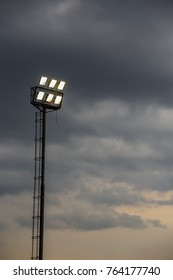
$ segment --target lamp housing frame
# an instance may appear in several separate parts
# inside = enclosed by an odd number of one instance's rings
[[[60,109],[62,105],[63,96],[63,92],[59,90],[60,91],[49,88],[47,88],[43,86],[35,86],[31,88],[30,103],[36,107],[40,110],[41,108],[45,108],[49,109],[56,110]],[[38,93],[40,92],[44,92],[44,98],[43,96],[42,100],[37,99]],[[58,95],[59,96],[62,98],[59,104],[56,104],[54,103],[55,99]],[[54,96],[51,102],[47,101],[46,100],[49,94],[53,94]]]

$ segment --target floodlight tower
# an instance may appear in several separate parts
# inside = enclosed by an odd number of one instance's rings
[[[63,90],[65,85],[65,81],[59,81],[54,79],[50,79],[46,77],[41,77],[37,86],[32,87],[31,90],[30,103],[40,110],[36,112],[35,139],[35,165],[34,188],[33,204],[33,208],[32,239],[32,259],[36,259],[43,260],[43,250],[44,228],[44,209],[45,187],[45,149],[46,127],[46,113],[60,109],[62,104],[63,96]]]

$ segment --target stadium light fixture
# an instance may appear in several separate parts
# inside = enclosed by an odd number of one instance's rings
[[[44,76],[42,76],[39,81],[38,85],[34,87],[31,88],[31,104],[32,104],[38,108],[40,109],[45,108],[56,110],[60,109],[62,104],[63,96],[63,91],[65,84],[65,82],[63,81],[59,81],[55,79],[50,79]]]

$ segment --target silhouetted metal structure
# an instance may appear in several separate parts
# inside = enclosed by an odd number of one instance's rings
[[[35,113],[35,165],[34,186],[33,205],[32,228],[32,254],[31,259],[36,260],[43,260],[43,251],[44,229],[44,211],[45,189],[45,149],[46,127],[46,113],[57,110],[61,108],[62,101],[63,97],[63,90],[65,83],[64,81],[58,81],[54,79],[49,79],[46,77],[41,77],[38,85],[31,88],[31,103],[40,111]]]
[[[43,254],[42,250],[43,246],[44,222],[44,192],[45,186],[44,182],[45,166],[45,131],[42,130],[45,126],[43,118],[43,112],[36,112],[35,115],[35,166],[34,185],[33,206],[33,210],[32,237],[32,259],[43,259]]]

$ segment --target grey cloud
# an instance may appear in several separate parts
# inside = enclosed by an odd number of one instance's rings
[[[119,183],[111,185],[108,181],[96,178],[94,182],[92,177],[91,182],[87,180],[86,184],[72,190],[72,189],[63,193],[52,194],[48,200],[49,210],[48,208],[47,224],[48,228],[56,229],[57,228],[62,229],[71,228],[79,230],[101,230],[116,227],[138,229],[143,229],[147,227],[165,227],[161,220],[157,219],[144,219],[139,215],[132,215],[118,209],[119,206],[146,207],[154,207],[161,206],[157,199],[154,200],[152,195],[141,192],[136,190],[133,187],[126,184]],[[167,201],[163,198],[162,200],[163,204]]]
[[[159,201],[161,200],[156,201],[156,204],[162,206],[172,206],[173,204],[173,199],[169,199],[171,200],[167,200]]]
[[[100,110],[103,114],[103,116],[94,107],[88,114],[92,117],[87,120],[85,124],[91,127],[90,135],[87,131],[73,130],[70,138],[67,138],[66,146],[64,147],[65,142],[52,145],[52,153],[49,149],[50,156],[49,169],[53,174],[56,159],[61,158],[61,162],[57,167],[58,177],[64,179],[73,173],[78,177],[88,174],[92,176],[99,176],[100,178],[109,177],[116,182],[118,181],[127,182],[141,188],[153,188],[165,191],[166,190],[172,189],[172,174],[171,170],[172,166],[171,142],[171,132],[170,130],[171,124],[167,125],[167,121],[161,118],[162,112],[158,113],[153,108],[152,116],[146,117],[149,114],[147,110],[140,114],[142,115],[135,114],[134,121],[130,121],[130,127],[126,126],[122,116],[116,114],[106,116],[106,107],[104,111]],[[85,118],[79,111],[78,116],[79,120],[81,119],[80,125],[82,128],[82,119],[87,119],[87,114]],[[125,132],[124,127],[118,129],[117,127],[122,120],[128,131]],[[125,119],[133,119],[133,114],[129,113]],[[153,123],[154,119],[159,121],[160,125]],[[61,173],[64,167],[65,173]],[[116,120],[113,126],[113,119]],[[110,124],[110,130],[107,128]],[[75,119],[75,123],[79,121]],[[96,114],[93,113],[95,109]]]
[[[31,228],[32,220],[32,198],[33,196],[31,191],[27,191],[24,190],[19,192],[15,196],[14,191],[10,193],[7,192],[4,196],[0,195],[0,204],[1,210],[0,223],[2,227],[2,229],[6,229],[11,230],[16,228],[20,225],[24,227],[26,227]]]
[[[147,227],[147,221],[143,220],[140,216],[136,215],[130,215],[126,213],[116,213],[112,210],[108,209],[110,210],[103,209],[99,212],[96,208],[92,213],[91,209],[87,209],[89,210],[85,212],[80,210],[80,212],[76,213],[68,213],[60,214],[49,219],[48,223],[48,227],[54,229],[58,229],[56,228],[63,229],[70,228],[78,230],[103,230],[111,228],[121,227],[122,228],[139,229],[143,229]],[[150,224],[151,224],[155,226],[163,227],[160,221],[153,220],[150,220]]]
[[[7,228],[6,224],[0,222],[0,231],[3,230],[5,230]],[[0,243],[1,245],[1,241]]]
[[[160,220],[156,219],[152,220],[148,220],[148,223],[155,227],[159,227],[164,229],[165,227],[166,229],[166,225],[162,224]]]
[[[30,216],[29,218],[27,214],[27,217],[26,215],[22,217],[20,216],[16,217],[15,220],[17,224],[18,225],[25,228],[31,229],[32,227],[32,220]]]
[[[150,204],[151,202],[150,200],[145,198],[142,194],[130,186],[124,183],[125,184],[116,182],[116,184],[108,181],[101,184],[96,185],[96,183],[95,182],[94,187],[90,187],[88,183],[78,195],[79,199],[84,199],[90,201],[95,205],[100,204],[118,207],[116,206],[128,205],[139,206],[143,204]]]
[[[13,141],[9,142],[4,143],[0,143],[0,152],[1,156],[0,163],[1,167],[0,172],[0,193],[1,195],[8,194],[14,194],[26,191],[26,190],[30,190],[32,189],[33,181],[33,177],[35,177],[31,174],[33,173],[34,167],[33,161],[34,157],[33,149],[29,146],[28,147],[22,144],[17,143]]]

